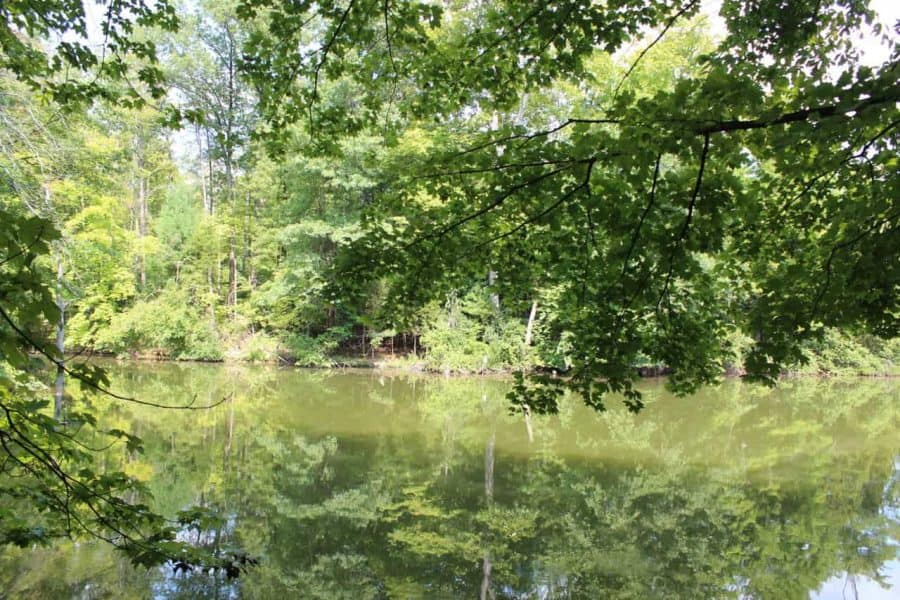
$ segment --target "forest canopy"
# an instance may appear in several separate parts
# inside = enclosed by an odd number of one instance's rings
[[[715,41],[682,28],[700,13],[700,3],[634,2],[492,2],[461,6],[420,2],[277,3],[245,2],[237,12],[262,24],[250,39],[243,69],[258,88],[263,135],[279,136],[304,118],[313,139],[375,130],[392,143],[392,159],[403,165],[381,181],[363,211],[364,234],[341,254],[333,288],[343,293],[350,281],[366,296],[373,278],[387,282],[385,310],[400,315],[489,274],[493,291],[512,302],[554,298],[550,327],[568,340],[568,380],[542,380],[543,384],[576,388],[588,403],[600,407],[604,391],[623,391],[636,409],[640,404],[632,385],[641,356],[669,366],[671,388],[684,393],[717,379],[734,353],[732,331],[750,337],[744,360],[747,378],[772,382],[788,364],[803,360],[802,342],[821,338],[830,326],[892,338],[898,328],[898,223],[897,130],[900,93],[895,32],[883,31],[865,2],[723,2],[720,13],[727,32]],[[882,36],[891,53],[882,65],[864,65],[857,44],[858,35]],[[544,386],[521,397],[534,408],[553,410]],[[675,29],[683,37],[664,59],[653,54]],[[640,49],[621,64],[616,55],[637,38]]]
[[[635,412],[643,405],[634,384],[643,369],[668,372],[670,389],[685,395],[731,371],[771,384],[786,370],[806,368],[817,373],[882,373],[900,362],[900,226],[898,160],[900,22],[887,23],[864,1],[724,1],[711,12],[698,1],[445,2],[394,0],[184,2],[20,0],[0,5],[0,404],[5,412],[0,441],[9,460],[0,465],[0,494],[15,496],[17,509],[0,521],[0,540],[23,544],[86,530],[121,545],[140,563],[171,559],[235,570],[247,557],[220,552],[204,556],[175,541],[177,528],[123,495],[145,493],[138,480],[94,471],[75,426],[93,427],[91,412],[64,385],[73,378],[104,400],[141,402],[110,391],[103,372],[71,352],[182,359],[287,361],[321,367],[354,357],[404,354],[413,368],[474,371],[517,370],[514,409],[555,413],[561,392],[569,388],[598,410],[613,391]],[[99,432],[137,453],[141,440],[116,428]],[[55,403],[46,402],[47,365],[56,372]],[[186,511],[181,526],[204,524],[202,512]]]

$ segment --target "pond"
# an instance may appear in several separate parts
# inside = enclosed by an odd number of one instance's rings
[[[174,574],[170,568],[136,569],[106,545],[86,541],[62,542],[50,548],[0,551],[0,598],[750,598],[900,598],[900,386],[889,380],[826,381],[790,379],[774,390],[729,381],[689,398],[675,399],[656,381],[641,384],[648,407],[635,417],[611,399],[608,413],[595,413],[571,397],[564,400],[560,414],[530,420],[510,414],[505,396],[509,381],[489,378],[457,378],[189,364],[131,364],[111,366],[113,389],[144,399],[168,404],[229,398],[212,411],[168,411],[96,399],[104,424],[131,429],[144,438],[146,453],[132,456],[117,445],[102,460],[150,482],[156,509],[168,514],[198,503],[217,508],[226,525],[211,535],[260,559],[260,565],[234,582],[222,576]]]

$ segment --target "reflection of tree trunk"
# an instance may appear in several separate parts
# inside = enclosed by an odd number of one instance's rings
[[[523,404],[523,408],[524,420],[526,428],[529,443],[533,442],[533,429],[531,415],[530,406]]]
[[[494,457],[495,443],[495,432],[492,430],[490,437],[485,447],[485,495],[489,504],[492,503],[494,490],[494,469],[495,461]]]
[[[482,581],[480,599],[485,600],[489,598],[493,599],[496,596],[491,588],[491,577],[492,565],[489,552],[485,552],[483,560],[483,579]]]
[[[494,491],[495,446],[496,442],[496,434],[492,427],[491,433],[485,447],[485,456],[484,460],[485,472],[485,493],[487,504],[491,505],[493,501]],[[491,585],[492,564],[489,550],[486,549],[483,558],[483,577],[480,596],[481,600],[485,600],[488,598],[495,598]]]
[[[224,450],[226,458],[230,455],[232,444],[233,439],[234,423],[234,417],[235,413],[234,408],[234,396],[232,396],[229,402],[230,408],[228,423],[228,433]]]
[[[853,574],[847,573],[844,588],[842,593],[844,598],[848,598],[846,591],[849,584],[850,588],[851,596],[848,597],[853,600],[858,600],[859,598],[856,580],[856,576]]]
[[[55,385],[54,418],[58,420],[62,418],[65,384],[65,372],[64,365],[65,357],[64,353],[65,349],[65,313],[67,305],[62,296],[63,266],[61,256],[57,264],[57,275],[56,304],[59,311],[59,319],[56,326],[56,345],[59,355]]]

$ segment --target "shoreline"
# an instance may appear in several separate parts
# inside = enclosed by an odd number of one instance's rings
[[[222,358],[218,360],[202,359],[182,359],[136,354],[124,356],[98,352],[90,353],[82,352],[73,354],[65,358],[96,358],[123,363],[194,364],[232,366],[264,366],[282,369],[304,369],[326,371],[367,370],[400,374],[413,374],[449,377],[447,378],[466,377],[501,378],[510,376],[517,370],[512,368],[475,370],[445,369],[429,368],[421,362],[407,362],[402,359],[393,359],[381,360],[359,357],[337,356],[330,365],[317,365],[301,364],[281,357],[277,360],[239,360]],[[831,379],[900,379],[900,373],[877,373],[873,374],[855,373],[784,371],[779,376],[779,380],[808,378]],[[666,367],[636,367],[639,379],[662,379],[668,376],[672,371]],[[743,379],[744,369],[729,368],[722,374],[722,378],[730,380]],[[555,373],[558,377],[565,377],[565,373],[551,368],[530,368],[529,373],[542,371]]]

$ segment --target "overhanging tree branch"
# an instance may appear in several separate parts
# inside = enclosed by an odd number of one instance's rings
[[[208,405],[194,406],[196,396],[187,405],[166,405],[142,400],[117,394],[78,372],[67,367],[63,361],[53,355],[24,331],[18,327],[6,311],[0,305],[0,316],[13,330],[16,334],[55,366],[63,370],[66,374],[93,389],[115,399],[142,405],[160,408],[183,410],[204,410],[213,408],[226,401],[227,397]]]
[[[900,102],[900,88],[895,88],[882,94],[870,97],[851,105],[834,104],[830,105],[816,106],[787,113],[768,119],[738,120],[715,121],[695,128],[694,132],[699,135],[703,135],[769,128],[775,126],[807,121],[816,117],[822,119],[848,115],[871,108],[893,104]]]
[[[575,164],[579,164],[574,162],[549,171],[513,186],[498,196],[491,202],[482,208],[459,219],[433,233],[422,236],[414,240],[405,246],[406,251],[415,246],[428,239],[440,239],[455,229],[471,221],[483,216],[501,206],[504,202],[517,193],[540,182],[565,171],[571,168]]]
[[[709,151],[710,139],[710,134],[704,135],[704,142],[700,157],[698,171],[697,175],[688,206],[687,214],[681,229],[675,242],[675,247],[670,255],[668,269],[665,281],[657,302],[657,309],[661,306],[663,299],[667,297],[674,271],[675,258],[678,248],[682,245],[688,234],[697,200],[701,189],[704,174]]]

